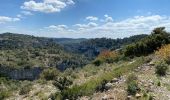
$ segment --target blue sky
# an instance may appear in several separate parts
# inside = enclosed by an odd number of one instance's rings
[[[11,32],[23,34],[28,34],[37,36],[50,37],[56,37],[79,38],[96,38],[100,37],[119,38],[127,37],[132,35],[141,34],[148,34],[153,28],[161,26],[165,26],[168,32],[170,30],[170,5],[169,7],[170,1],[168,0],[1,0],[0,7],[0,33],[7,32]]]

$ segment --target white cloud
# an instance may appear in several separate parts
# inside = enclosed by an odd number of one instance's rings
[[[104,33],[109,34],[111,33],[116,36],[119,37],[125,37],[137,34],[146,34],[148,33],[156,27],[164,26],[168,28],[167,26],[170,25],[170,17],[157,15],[154,15],[150,16],[134,16],[136,17],[126,19],[121,21],[115,22],[109,22],[105,24],[101,25],[95,29],[95,31],[102,34],[102,32],[106,32]]]
[[[20,19],[18,18],[12,18],[12,20],[13,22],[18,21],[20,21]]]
[[[33,15],[31,12],[27,11],[22,11],[21,13],[25,15]]]
[[[24,16],[30,16],[34,14],[28,11],[21,11],[21,13],[16,15],[18,19],[19,18],[22,19],[27,18]]]
[[[74,26],[80,30],[83,30],[93,28],[98,26],[99,25],[93,22],[89,22],[88,24],[76,24],[72,26]]]
[[[93,21],[97,21],[98,19],[98,17],[93,16],[90,16],[86,17],[86,20]]]
[[[0,24],[3,24],[9,22],[13,22],[20,21],[20,19],[18,18],[7,17],[5,16],[0,16]]]
[[[66,7],[70,5],[73,5],[74,3],[74,1],[72,0],[43,0],[43,2],[37,2],[33,0],[26,2],[24,2],[23,6],[20,7],[23,9],[24,9],[32,11],[37,11],[46,13],[50,13],[59,12]]]
[[[60,25],[54,26],[49,26],[52,28],[57,29],[50,32],[53,33],[57,33],[61,35],[61,37],[64,33],[64,36],[68,37],[69,36],[73,38],[75,37],[80,38],[87,37],[91,38],[100,37],[106,37],[117,38],[121,38],[130,36],[140,34],[147,34],[151,32],[154,28],[163,26],[166,27],[167,30],[170,31],[170,17],[168,16],[153,15],[149,16],[135,16],[131,18],[129,18],[119,21],[109,22],[98,24],[92,22],[85,24],[77,24],[73,25],[73,27],[62,28],[62,32],[61,30],[57,30]],[[105,17],[110,17],[108,16],[107,16]]]
[[[113,22],[113,18],[106,14],[105,16],[104,14],[105,20],[105,22]]]
[[[66,30],[68,28],[67,25],[51,25],[47,27],[44,28],[51,30],[58,30],[56,31]]]
[[[18,14],[17,16],[18,18],[22,18],[24,17],[20,14]]]

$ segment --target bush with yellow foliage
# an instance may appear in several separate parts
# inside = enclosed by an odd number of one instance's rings
[[[118,60],[118,58],[120,54],[118,52],[114,51],[104,50],[106,51],[102,51],[93,63],[97,66],[98,66],[103,63],[105,62],[106,63],[112,63],[117,60]]]
[[[169,65],[170,63],[170,44],[162,46],[159,50],[155,52],[156,55],[163,60],[165,60]]]

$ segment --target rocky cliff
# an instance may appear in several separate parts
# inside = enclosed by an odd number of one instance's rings
[[[39,67],[31,68],[25,69],[27,68],[22,68],[18,69],[5,67],[4,66],[0,66],[0,74],[4,76],[8,77],[12,79],[19,80],[34,80],[38,78],[40,74],[43,70],[43,69]]]

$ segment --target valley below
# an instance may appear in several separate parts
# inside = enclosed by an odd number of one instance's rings
[[[86,39],[56,38],[34,37],[36,36],[10,33],[6,33],[0,34],[0,100],[170,100],[170,72],[169,68],[170,64],[170,33],[166,31],[164,27],[157,27],[148,35],[142,34],[120,39],[102,38]]]

